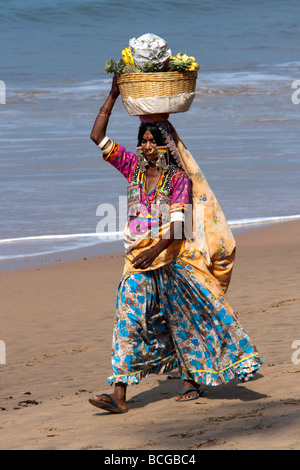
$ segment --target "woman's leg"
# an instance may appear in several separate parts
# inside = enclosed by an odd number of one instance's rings
[[[210,292],[206,286],[197,279],[191,275],[184,265],[177,263],[172,263],[162,270],[162,276],[159,282],[159,287],[168,303],[167,314],[173,342],[175,346],[181,375],[184,382],[182,394],[194,383],[208,385],[217,385],[226,383],[236,377],[243,381],[251,378],[262,362],[255,347],[246,334],[223,294],[218,297]],[[189,392],[184,395],[179,395],[176,399],[189,398]]]
[[[150,272],[134,274],[123,279],[120,284],[117,297],[117,311],[114,328],[112,346],[112,366],[114,375],[108,378],[109,385],[114,385],[114,392],[108,396],[104,394],[98,395],[89,401],[94,405],[99,407],[99,401],[111,404],[113,399],[120,410],[126,411],[126,389],[128,384],[138,384],[141,379],[151,373],[158,373],[171,370],[177,366],[177,361],[174,346],[172,341],[163,303],[159,300],[160,294],[157,290],[156,273]]]
[[[117,312],[114,329],[112,348],[112,366],[114,374],[108,380],[111,385],[115,383],[122,382],[129,384],[137,384],[144,377],[151,373],[156,373],[166,370],[170,370],[174,367],[176,360],[175,350],[171,338],[168,324],[163,306],[159,303],[159,296],[156,283],[156,273],[150,272],[134,274],[122,280],[119,288],[117,298]]]

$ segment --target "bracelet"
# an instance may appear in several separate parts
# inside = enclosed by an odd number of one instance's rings
[[[103,105],[100,109],[99,115],[101,111],[101,113],[103,113],[109,117],[111,115],[111,111],[106,108],[105,108]]]
[[[104,155],[108,155],[111,151],[114,145],[114,143],[112,140],[111,143],[108,147],[107,149],[103,150],[102,151]]]
[[[103,148],[110,139],[106,136],[105,136],[101,142],[97,145],[98,148],[102,150]]]
[[[99,111],[98,116],[100,116],[104,117],[108,119],[109,116],[107,114],[100,112]]]

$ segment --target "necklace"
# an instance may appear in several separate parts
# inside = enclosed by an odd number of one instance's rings
[[[163,188],[165,184],[164,177],[165,172],[163,171],[161,175],[155,188],[155,194],[151,202],[149,199],[146,190],[146,175],[142,173],[141,176],[141,181],[142,187],[145,197],[146,200],[149,206],[151,206],[151,204],[155,203],[159,194]]]

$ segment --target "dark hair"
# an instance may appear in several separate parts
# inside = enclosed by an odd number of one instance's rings
[[[147,123],[142,123],[139,129],[138,138],[138,146],[141,146],[141,143],[144,135],[147,130],[149,130],[155,139],[156,145],[161,146],[166,146],[166,144],[165,140],[157,126]]]

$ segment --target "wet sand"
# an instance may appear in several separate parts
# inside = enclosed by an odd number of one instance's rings
[[[6,345],[6,364],[0,364],[0,449],[28,449],[183,450],[222,449],[300,449],[299,427],[300,409],[300,354],[292,346],[296,340],[300,349],[299,314],[300,300],[299,287],[300,221],[272,225],[237,235],[237,257],[228,297],[242,324],[256,345],[265,362],[252,381],[244,383],[235,381],[220,387],[204,387],[204,395],[196,400],[185,403],[176,403],[174,398],[181,385],[176,372],[146,377],[138,386],[128,388],[128,414],[112,415],[91,406],[87,399],[94,393],[111,391],[106,378],[111,374],[110,349],[115,310],[115,295],[123,267],[123,254],[114,254],[16,270],[1,272],[1,321],[0,338]]]

